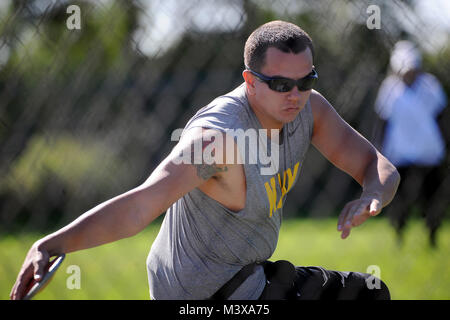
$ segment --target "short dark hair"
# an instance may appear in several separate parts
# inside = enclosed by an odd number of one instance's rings
[[[266,52],[269,47],[274,47],[286,53],[292,52],[295,54],[302,52],[309,47],[313,56],[314,56],[314,50],[312,41],[310,37],[305,31],[295,24],[283,21],[277,20],[263,24],[259,27],[250,35],[245,44],[244,53],[244,62],[247,67],[255,71],[260,72],[265,62],[265,58]]]

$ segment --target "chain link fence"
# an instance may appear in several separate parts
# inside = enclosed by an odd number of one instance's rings
[[[215,97],[230,91],[242,82],[243,48],[246,38],[259,25],[273,19],[287,20],[302,26],[311,36],[316,47],[315,65],[320,77],[318,88],[349,123],[380,148],[380,122],[373,108],[379,86],[388,72],[390,52],[397,40],[408,38],[418,43],[424,53],[424,68],[439,79],[448,95],[450,83],[448,71],[450,66],[449,29],[439,29],[443,22],[438,9],[431,24],[421,12],[423,1],[295,1],[207,0],[121,1],[21,1],[1,1],[0,16],[0,219],[2,233],[27,230],[44,231],[69,222],[95,205],[142,183],[174,146],[170,139],[171,132],[184,126],[191,116]],[[352,179],[328,163],[315,149],[311,147],[298,184],[291,192],[284,211],[286,216],[324,217],[338,214],[345,203],[359,196],[360,188]],[[449,160],[447,154],[439,169],[439,183],[432,201],[439,203],[439,213],[433,217],[438,226],[449,211],[448,196],[450,189]],[[449,122],[450,115],[447,107],[438,119],[447,145],[450,140]],[[381,24],[373,29],[369,25],[369,19],[375,12],[368,7],[379,9]]]

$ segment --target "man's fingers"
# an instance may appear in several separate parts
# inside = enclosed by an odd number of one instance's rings
[[[344,239],[348,237],[353,226],[354,227],[359,225],[365,220],[363,217],[364,210],[365,206],[360,204],[359,206],[355,208],[353,207],[349,209],[348,214],[347,214],[343,223],[341,238]]]
[[[13,300],[21,299],[23,296],[27,286],[31,279],[33,275],[33,271],[32,267],[27,269],[23,271],[25,272],[19,274],[15,284],[12,289],[10,294],[10,298]]]
[[[355,212],[352,216],[352,226],[359,226],[369,218],[369,205],[365,204],[367,203],[362,203]]]
[[[351,229],[352,228],[351,223],[346,223],[343,228],[343,230],[341,234],[341,238],[344,239],[348,237],[350,233]]]
[[[16,282],[13,287],[10,293],[10,298],[11,300],[15,300],[16,298],[16,289],[18,285],[18,283]]]
[[[351,228],[358,226],[365,222],[370,216],[374,216],[380,213],[382,208],[380,200],[372,198],[365,198],[352,201],[346,204],[344,208],[339,216],[338,221],[338,231],[342,231],[341,238],[344,239],[348,237],[350,233]]]
[[[42,280],[45,274],[47,265],[49,264],[49,255],[47,251],[39,249],[37,245],[33,245],[28,252],[28,253],[22,266],[15,283],[10,293],[10,299],[22,299],[25,294],[28,287],[33,279],[38,282]]]
[[[340,214],[338,220],[338,231],[342,231],[346,222],[347,217],[352,206],[352,203],[349,203],[345,205],[344,208]]]

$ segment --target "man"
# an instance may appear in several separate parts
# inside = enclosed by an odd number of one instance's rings
[[[371,216],[375,216],[392,200],[399,182],[399,176],[394,166],[338,115],[322,95],[311,89],[317,76],[313,67],[313,47],[310,37],[296,25],[280,21],[275,21],[263,25],[251,34],[245,45],[244,59],[247,67],[243,74],[245,83],[226,95],[218,98],[197,112],[184,129],[179,142],[168,157],[159,165],[142,185],[103,203],[87,212],[67,226],[37,241],[30,249],[11,293],[11,299],[22,298],[26,283],[33,277],[41,279],[44,266],[52,255],[85,249],[135,235],[163,212],[167,210],[161,229],[151,249],[147,262],[151,299],[254,299],[287,298],[314,299],[389,298],[387,287],[381,282],[381,289],[369,291],[365,282],[369,275],[331,271],[320,268],[291,267],[287,262],[266,263],[275,249],[286,195],[296,182],[310,141],[335,165],[349,174],[362,185],[362,197],[347,204],[339,217],[338,226],[344,239],[348,237],[352,228],[361,224]],[[254,159],[254,144],[247,139],[241,144],[239,132],[250,135],[256,130],[262,134],[257,136],[257,148],[270,149],[275,169],[266,171],[268,162],[260,156]],[[199,151],[209,150],[212,157],[199,162]],[[226,143],[231,135],[233,143]]]
[[[390,66],[392,73],[383,82],[380,87],[375,105],[376,112],[385,123],[385,130],[382,145],[382,150],[385,155],[399,170],[403,178],[396,200],[391,205],[389,215],[397,230],[400,237],[413,204],[418,205],[426,217],[428,227],[430,231],[430,243],[436,246],[436,232],[445,214],[446,201],[433,199],[444,179],[439,167],[445,156],[445,143],[440,131],[437,118],[446,106],[446,95],[439,82],[434,76],[421,70],[422,57],[416,46],[411,41],[403,40],[395,44],[390,60]]]

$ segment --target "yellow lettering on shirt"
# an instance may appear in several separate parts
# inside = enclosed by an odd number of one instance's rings
[[[283,180],[279,172],[277,175],[278,185],[280,192],[281,196],[277,204],[277,190],[275,177],[270,178],[270,185],[268,181],[265,183],[265,187],[268,199],[270,204],[269,217],[272,217],[273,213],[275,212],[283,206],[283,201],[286,194],[290,191],[294,184],[294,182],[298,174],[299,162],[297,162],[294,167],[293,173],[290,167],[283,172]]]
[[[275,183],[275,178],[272,177],[270,180],[270,186],[268,182],[265,183],[265,186],[266,190],[270,205],[270,212],[269,216],[272,217],[272,213],[276,210],[275,206],[277,197],[277,195]]]

